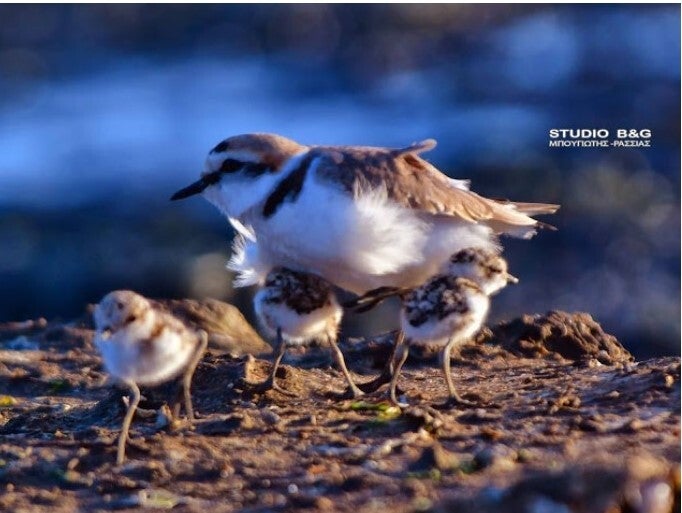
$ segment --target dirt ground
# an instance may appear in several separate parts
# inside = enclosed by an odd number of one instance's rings
[[[345,382],[323,347],[286,359],[279,380],[282,387],[298,394],[294,399],[275,392],[251,394],[243,382],[264,380],[270,367],[270,357],[242,355],[238,337],[229,337],[213,322],[212,348],[198,367],[193,386],[194,405],[200,417],[192,429],[182,422],[168,422],[163,405],[174,396],[174,384],[143,390],[144,399],[132,427],[125,465],[114,466],[116,438],[125,409],[122,398],[128,393],[108,382],[92,342],[93,334],[89,316],[68,325],[38,321],[0,325],[0,510],[17,513],[148,509],[214,513],[236,511],[312,511],[557,512],[660,513],[680,510],[680,358],[668,357],[638,362],[587,315],[554,312],[541,316],[527,316],[485,331],[453,359],[453,374],[460,393],[479,405],[460,409],[434,409],[445,397],[445,385],[432,349],[414,350],[399,383],[410,406],[402,411],[385,403],[385,388],[359,401],[341,398]],[[391,334],[369,340],[346,340],[342,347],[359,382],[376,375],[390,348]],[[249,340],[248,351],[261,342]]]

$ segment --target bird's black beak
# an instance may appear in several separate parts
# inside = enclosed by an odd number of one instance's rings
[[[211,183],[204,178],[201,179],[182,189],[174,193],[171,197],[171,201],[180,200],[203,192]]]

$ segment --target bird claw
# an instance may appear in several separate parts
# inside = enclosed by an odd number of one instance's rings
[[[267,379],[260,383],[251,383],[244,380],[243,383],[247,388],[249,392],[254,393],[264,393],[273,390],[287,396],[292,397],[298,397],[295,393],[284,389],[279,385],[271,379]]]
[[[367,393],[371,393],[376,391],[384,385],[390,382],[390,376],[386,377],[383,375],[381,375],[376,378],[368,382],[364,383],[358,383],[357,386],[362,392]]]
[[[366,392],[362,388],[360,385],[353,387],[348,386],[343,392],[341,397],[344,399],[359,399],[364,396]]]
[[[273,384],[273,385],[271,389],[289,397],[298,397],[296,393],[284,389],[277,384]]]

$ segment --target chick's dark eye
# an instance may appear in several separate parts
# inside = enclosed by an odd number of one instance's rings
[[[117,302],[116,304],[116,308],[120,310],[122,310],[124,305],[120,302]]]

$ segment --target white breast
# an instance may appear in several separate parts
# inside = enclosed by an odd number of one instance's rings
[[[194,335],[187,333],[181,335],[176,332],[165,329],[149,345],[140,343],[148,338],[149,330],[140,330],[138,326],[132,326],[117,331],[108,338],[104,339],[100,333],[96,335],[95,342],[101,353],[106,370],[115,377],[122,380],[129,380],[142,385],[152,385],[161,383],[169,380],[180,374],[189,361],[196,347]],[[143,348],[152,350],[142,352]]]
[[[317,180],[314,173],[310,172],[296,201],[284,203],[271,218],[264,219],[255,211],[247,221],[254,227],[260,248],[260,257],[272,267],[279,265],[316,273],[338,286],[358,294],[382,286],[417,286],[437,272],[450,255],[466,247],[495,248],[490,229],[482,225],[467,223],[451,218],[429,216],[396,204],[387,199],[385,191],[380,189],[365,192],[356,199],[338,189]]]
[[[468,299],[469,312],[463,314],[453,313],[441,319],[434,317],[418,326],[414,326],[407,321],[404,310],[401,311],[401,328],[410,343],[431,343],[444,345],[454,338],[456,346],[471,339],[482,327],[489,309],[489,298],[483,294],[472,294]]]
[[[275,335],[278,328],[281,329],[284,340],[290,345],[303,344],[317,338],[325,339],[336,334],[343,312],[340,306],[334,299],[330,305],[312,311],[308,313],[298,313],[281,303],[275,304],[266,302],[265,298],[267,294],[265,290],[261,290],[254,296],[254,306],[257,316],[271,337]]]

